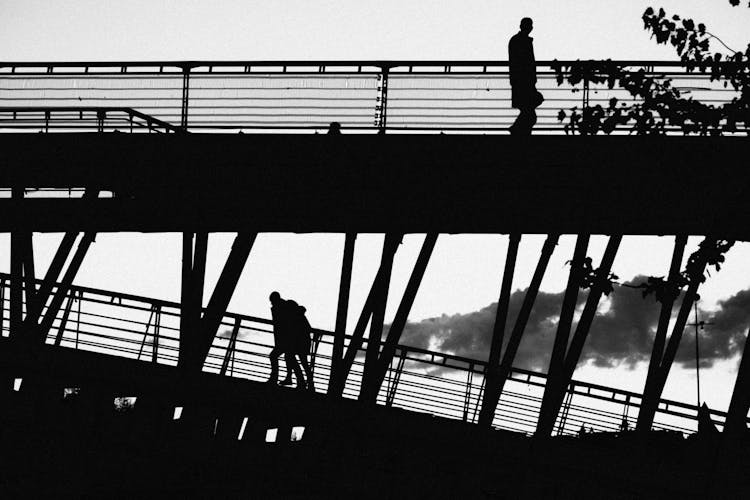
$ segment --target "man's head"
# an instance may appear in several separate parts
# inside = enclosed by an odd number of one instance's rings
[[[531,18],[525,17],[521,20],[520,25],[520,30],[526,34],[528,34],[532,31],[533,27],[533,22]]]
[[[274,305],[278,303],[281,299],[280,295],[277,291],[273,291],[270,295],[269,298],[270,302]]]

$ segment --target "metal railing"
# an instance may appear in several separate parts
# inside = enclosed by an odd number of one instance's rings
[[[180,307],[178,303],[71,285],[47,336],[48,344],[141,360],[145,363],[176,365],[178,360]],[[476,422],[487,362],[403,345],[399,345],[378,397],[379,404],[470,422]],[[270,373],[269,353],[273,346],[271,320],[228,312],[223,318],[204,365],[204,371],[259,381],[265,381]],[[568,394],[555,427],[558,434],[575,434],[583,427],[598,431],[618,432],[625,420],[633,427],[642,396],[637,393],[575,380],[568,386]],[[542,391],[546,382],[546,374],[522,369],[513,369],[500,399],[493,424],[494,428],[533,433],[541,404]],[[697,429],[697,406],[661,399],[654,428],[690,433]],[[312,360],[316,390],[326,392],[330,373],[333,332],[316,329]],[[367,343],[365,338],[346,383],[343,397],[356,398],[359,392]],[[0,272],[0,334],[9,337],[10,275]],[[724,412],[712,410],[713,421],[721,427],[726,417]],[[352,337],[346,336],[347,346]]]
[[[133,116],[159,125],[162,130],[178,129],[192,132],[325,132],[331,122],[339,122],[346,132],[464,132],[464,133],[506,133],[519,112],[512,108],[508,63],[503,61],[248,61],[248,62],[66,62],[66,63],[0,63],[0,130],[78,131],[83,128],[107,131],[152,131],[150,126],[129,128]],[[575,85],[558,82],[556,67],[565,75],[574,61],[537,61],[537,87],[546,98],[537,110],[538,120],[534,133],[565,134],[565,123],[558,119],[559,111],[600,104],[605,107],[615,97],[621,105],[638,102],[624,89],[590,81],[586,75]],[[711,77],[711,73],[691,69],[684,62],[612,61],[628,73],[642,72],[646,76],[670,78],[683,95],[716,106],[740,96],[740,92]],[[131,121],[85,123],[71,118],[84,109],[132,110]],[[47,120],[44,114],[57,115],[64,109],[71,110],[66,120]],[[679,125],[667,126],[667,133],[681,134]],[[747,134],[750,124],[740,124],[738,133]],[[614,133],[629,133],[629,126],[616,129]],[[29,110],[13,114],[12,108]],[[43,114],[35,117],[27,116],[34,112]]]

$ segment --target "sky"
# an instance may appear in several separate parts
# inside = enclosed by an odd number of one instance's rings
[[[344,60],[507,60],[507,39],[515,33],[521,16],[534,18],[534,48],[537,59],[602,59],[675,60],[673,49],[656,44],[645,31],[640,16],[649,5],[703,22],[729,46],[743,51],[749,40],[750,8],[731,8],[726,0],[642,1],[638,0],[462,1],[263,1],[14,1],[0,0],[0,61]],[[333,328],[344,235],[263,234],[259,237],[231,303],[230,310],[267,318],[269,292],[275,289],[305,305],[314,327]],[[430,318],[456,317],[455,322],[480,313],[498,299],[507,240],[504,235],[441,235],[410,316],[412,322],[437,321]],[[171,300],[179,300],[181,235],[100,234],[85,261],[75,283]],[[750,246],[740,242],[728,253],[726,267],[711,276],[701,291],[701,314],[707,316],[725,311],[727,302],[750,287]],[[664,275],[668,270],[672,238],[626,236],[613,268],[623,281],[646,275]],[[647,367],[642,359],[606,364],[593,357],[576,371],[576,377],[640,392]],[[376,270],[383,235],[359,235],[357,242],[349,324],[355,321]],[[713,408],[726,409],[737,365],[736,349],[713,360],[701,374],[704,398]],[[407,235],[397,254],[387,317],[392,318],[424,236]],[[574,238],[566,235],[556,249],[541,289],[551,302],[564,289]],[[528,235],[522,241],[514,288],[523,291],[528,285],[544,236]],[[678,364],[671,374],[664,396],[694,402],[695,370]],[[206,289],[212,290],[233,236],[218,233],[210,237]],[[48,264],[61,235],[35,235],[37,266],[40,273]],[[9,236],[0,234],[0,272],[9,269]],[[605,307],[637,304],[624,298],[627,290],[619,289]],[[599,260],[607,239],[594,236],[589,254]],[[436,347],[436,336],[422,341],[413,329],[406,337]],[[690,238],[686,258],[701,238]],[[747,330],[741,317],[732,328]]]

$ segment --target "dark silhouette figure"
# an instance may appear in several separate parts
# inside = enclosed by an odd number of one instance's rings
[[[530,135],[533,127],[537,120],[535,108],[539,106],[543,100],[542,95],[536,89],[536,79],[535,61],[533,49],[533,39],[527,35],[533,30],[533,21],[529,18],[522,18],[520,25],[520,31],[510,39],[508,48],[509,58],[510,81],[512,89],[512,107],[520,110],[519,116],[510,128],[511,135]]]
[[[272,305],[271,310],[273,323],[274,347],[269,355],[271,366],[271,373],[268,382],[276,385],[278,378],[278,357],[283,353],[288,371],[281,385],[291,385],[291,373],[294,373],[298,388],[302,389],[306,386],[302,373],[294,355],[294,331],[295,325],[294,317],[297,307],[296,303],[282,299],[279,293],[275,291],[270,294],[269,299]]]
[[[305,315],[307,309],[292,300],[288,300],[287,303],[290,308],[290,315],[292,323],[292,355],[298,357],[304,371],[307,382],[307,388],[314,392],[314,383],[312,371],[308,359],[310,353],[312,328],[308,320]]]
[[[341,124],[338,122],[334,122],[329,123],[329,127],[327,133],[327,134],[332,135],[340,135],[341,133]]]
[[[710,410],[705,401],[701,406],[698,412],[698,433],[701,435],[715,435],[719,432],[711,418]]]

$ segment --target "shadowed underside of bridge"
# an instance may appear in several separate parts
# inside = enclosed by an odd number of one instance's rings
[[[335,136],[279,134],[192,134],[146,135],[109,133],[105,134],[3,134],[0,138],[0,183],[3,187],[94,188],[114,192],[113,199],[0,199],[0,229],[28,228],[33,220],[33,231],[95,230],[100,231],[199,231],[384,232],[505,233],[712,234],[725,238],[750,239],[738,217],[750,208],[747,197],[750,174],[736,159],[749,157],[750,143],[745,138],[625,137],[571,137],[533,136],[522,140],[505,136],[428,135],[351,135]]]
[[[748,458],[745,440],[728,451],[716,440],[700,438],[684,440],[672,434],[615,434],[553,440],[527,438],[515,433],[493,431],[424,414],[413,413],[205,373],[187,377],[170,367],[50,346],[34,354],[32,359],[3,339],[0,352],[3,379],[24,373],[22,390],[14,391],[5,383],[2,392],[3,490],[13,495],[86,493],[116,497],[132,495],[256,495],[264,497],[305,498],[334,494],[370,498],[401,498],[405,496],[444,498],[503,498],[523,496],[553,498],[660,498],[673,495],[688,498],[737,493],[748,485],[744,466]],[[113,397],[138,394],[134,409],[124,412],[113,410]],[[304,426],[303,439],[290,441],[290,429]],[[267,430],[277,429],[275,442],[268,442]],[[64,389],[73,387],[77,391],[64,398]]]
[[[162,482],[164,492],[251,492],[268,496],[320,496],[337,480],[336,490],[364,496],[502,496],[611,497],[614,482],[617,495],[699,495],[711,492],[717,477],[728,494],[743,485],[744,437],[683,440],[669,433],[649,435],[653,415],[639,434],[575,440],[535,438],[489,430],[502,389],[486,366],[513,368],[500,354],[506,318],[498,316],[489,361],[484,364],[493,397],[485,393],[481,427],[374,405],[382,390],[390,392],[393,362],[406,357],[398,341],[439,233],[510,233],[509,246],[498,311],[507,310],[519,240],[524,232],[549,234],[524,303],[531,307],[559,233],[578,234],[563,310],[570,330],[583,261],[590,233],[611,234],[599,271],[606,277],[623,234],[676,235],[670,277],[679,270],[687,234],[704,234],[720,239],[750,240],[740,217],[750,209],[747,197],[750,174],[733,159],[750,154],[750,144],[745,138],[615,137],[525,137],[440,135],[152,134],[0,134],[0,187],[13,190],[0,201],[0,231],[12,233],[9,340],[0,347],[4,380],[23,379],[24,390],[14,392],[6,382],[3,395],[12,411],[4,414],[3,438],[11,491],[22,492],[33,478],[51,469],[56,479],[74,485],[90,480],[88,491],[103,491],[115,484],[125,492]],[[366,361],[359,403],[330,396],[289,391],[201,372],[258,232],[347,232],[332,359],[347,369],[336,378],[343,385],[354,360],[362,353]],[[181,304],[175,305],[181,370],[158,365],[157,333],[153,341],[154,365],[43,345],[54,325],[62,332],[77,299],[73,279],[97,232],[183,232]],[[386,232],[381,263],[353,336],[344,335],[355,233]],[[386,340],[369,343],[381,334],[393,258],[403,233],[428,233]],[[208,231],[239,231],[207,308],[202,308]],[[550,434],[563,403],[578,358],[564,354],[569,332],[558,333],[563,355],[545,415],[545,435]],[[35,281],[32,232],[67,232],[44,279]],[[601,290],[590,294],[572,345],[584,343]],[[88,196],[49,198],[24,195],[27,188],[86,189]],[[262,435],[272,427],[282,436],[298,424],[307,429],[301,442],[266,443]],[[130,392],[140,398],[133,412],[113,413],[111,398]],[[736,428],[746,432],[747,397],[742,389],[733,414]],[[520,313],[510,337],[520,341],[525,321]],[[99,478],[84,472],[110,456]],[[80,387],[81,397],[61,398],[61,390]],[[651,411],[658,411],[659,390],[649,396]],[[469,379],[466,400],[480,402]],[[684,328],[684,318],[673,334],[675,349]],[[84,233],[72,258],[68,258],[80,231]],[[174,421],[174,408],[184,408],[184,417]],[[123,469],[142,483],[121,478]],[[584,492],[580,486],[581,473],[589,479]],[[149,310],[160,316],[164,303]],[[364,330],[371,324],[365,352]],[[236,318],[234,340],[242,318]]]

